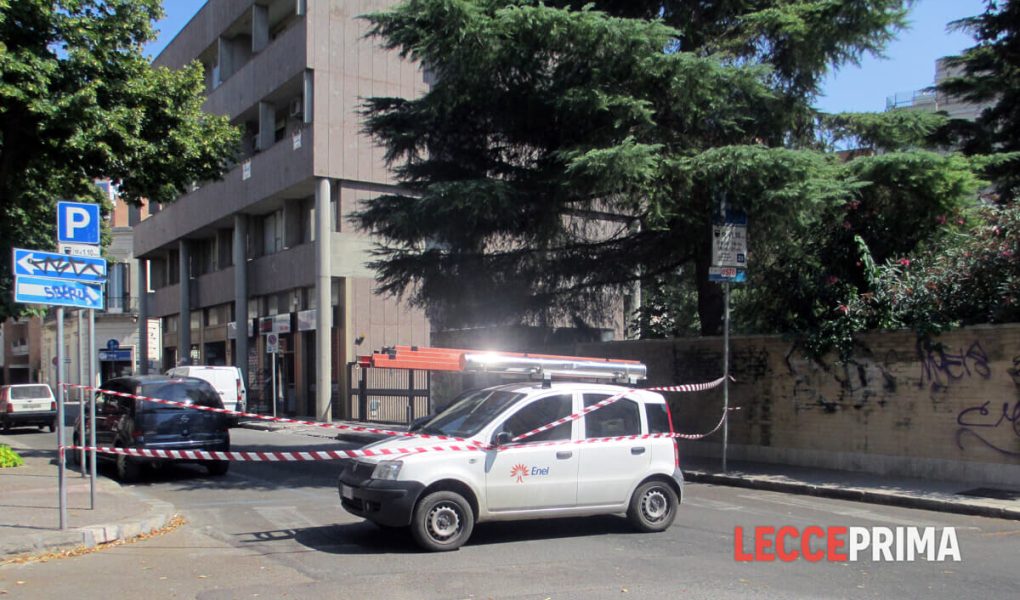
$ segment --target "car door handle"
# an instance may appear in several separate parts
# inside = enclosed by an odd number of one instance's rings
[[[644,447],[632,447],[631,450],[631,454],[635,455],[639,455],[644,453],[647,449]]]
[[[556,454],[557,459],[568,459],[572,457],[572,451],[558,451]]]

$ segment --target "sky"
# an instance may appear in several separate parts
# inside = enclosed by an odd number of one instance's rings
[[[910,23],[885,50],[885,59],[866,55],[859,66],[848,65],[826,77],[816,107],[826,112],[857,111],[884,111],[887,97],[920,90],[933,84],[936,59],[947,55],[956,54],[973,44],[973,40],[965,33],[946,31],[946,25],[952,21],[983,12],[984,0],[916,0],[909,16]],[[160,33],[158,39],[147,46],[146,51],[151,57],[157,55],[201,8],[206,0],[164,0],[165,18],[156,25]]]

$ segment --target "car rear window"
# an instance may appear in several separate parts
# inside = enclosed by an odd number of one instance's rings
[[[665,403],[645,403],[647,422],[648,420],[649,433],[671,433],[667,407]]]
[[[51,398],[50,388],[46,385],[28,385],[24,386],[14,386],[10,388],[9,398],[13,400],[19,400],[38,399],[42,398],[47,399]]]
[[[223,408],[222,402],[218,394],[208,383],[201,381],[172,381],[142,385],[140,395],[213,408]],[[152,402],[143,402],[144,411],[163,410],[179,410],[183,407],[168,405]]]

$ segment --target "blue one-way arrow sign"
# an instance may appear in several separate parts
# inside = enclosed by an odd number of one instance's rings
[[[39,276],[53,278],[94,282],[104,282],[107,275],[107,264],[105,259],[79,256],[72,256],[63,254],[14,248],[14,271],[16,276]]]
[[[48,278],[27,276],[17,276],[15,284],[15,302],[23,303],[53,305],[102,310],[104,304],[103,288],[100,284],[69,280],[52,279]]]

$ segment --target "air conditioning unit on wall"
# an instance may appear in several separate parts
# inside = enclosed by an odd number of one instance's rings
[[[293,118],[301,118],[303,115],[303,99],[299,97],[291,100],[289,107],[289,116]]]

